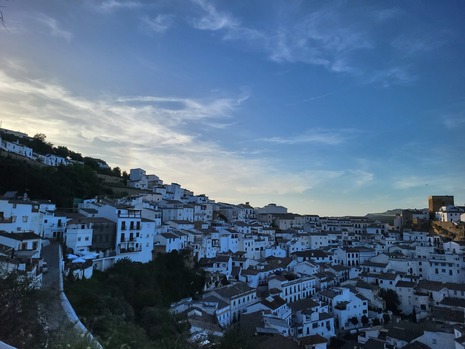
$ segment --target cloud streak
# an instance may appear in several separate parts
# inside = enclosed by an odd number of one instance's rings
[[[101,3],[97,5],[94,5],[96,9],[102,12],[112,12],[116,10],[125,9],[134,9],[139,8],[143,6],[140,2],[136,1],[124,1],[110,0],[106,0]]]
[[[349,139],[355,136],[359,131],[352,129],[330,130],[332,129],[312,129],[314,130],[309,130],[302,134],[291,137],[274,137],[259,139],[262,141],[278,144],[285,145],[293,145],[313,143],[317,143],[327,145],[338,145],[345,142]]]
[[[38,14],[36,18],[35,16],[36,21],[47,28],[52,36],[59,38],[65,39],[66,41],[70,42],[73,36],[70,32],[65,30],[60,27],[60,25],[57,20],[44,14]]]
[[[214,121],[234,112],[246,98],[205,99],[209,102],[186,98],[148,96],[138,97],[123,97],[112,99],[90,99],[78,98],[61,86],[35,80],[18,80],[0,70],[0,102],[7,116],[4,126],[32,134],[44,131],[53,143],[65,145],[86,155],[100,157],[108,161],[113,166],[119,166],[123,168],[142,167],[150,171],[155,170],[163,179],[177,181],[195,191],[206,192],[216,198],[237,201],[245,196],[258,197],[269,194],[276,195],[299,194],[343,175],[344,171],[308,170],[300,172],[281,171],[269,160],[246,157],[241,154],[225,150],[219,143],[207,141],[191,133],[182,131],[175,123],[184,122],[189,123],[208,118]]]
[[[162,33],[166,32],[173,24],[173,17],[169,15],[165,15],[160,14],[156,15],[158,16],[152,17],[145,16],[141,18],[141,22],[143,27],[151,32]]]
[[[380,84],[384,87],[412,84],[416,79],[407,67],[393,64],[389,67],[380,67],[372,62],[368,66],[366,61],[360,60],[360,56],[365,52],[373,50],[378,44],[372,37],[372,32],[385,23],[396,19],[404,14],[400,9],[392,8],[361,12],[346,6],[344,2],[337,2],[323,5],[319,8],[315,8],[307,14],[282,19],[268,28],[257,29],[248,27],[231,14],[220,11],[212,3],[205,0],[193,0],[203,12],[198,16],[190,20],[195,29],[220,32],[224,40],[236,41],[246,44],[249,48],[265,52],[269,60],[282,64],[289,63],[302,63],[321,67],[336,74],[347,74],[370,84]],[[393,41],[392,46],[406,49],[411,42],[401,37]],[[427,42],[418,40],[416,46],[409,48],[415,51],[427,49]]]

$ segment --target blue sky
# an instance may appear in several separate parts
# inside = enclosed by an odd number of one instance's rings
[[[30,133],[46,133],[48,141],[106,161],[125,170],[138,166],[158,175],[167,183],[176,182],[198,194],[203,193],[218,201],[237,203],[249,201],[253,206],[262,206],[271,202],[288,207],[291,212],[327,215],[359,215],[395,208],[426,208],[428,195],[455,195],[456,204],[465,205],[465,3],[461,1],[369,1],[280,1],[260,0],[238,1],[167,1],[107,0],[101,1],[17,0],[2,2],[6,28],[0,28],[0,104],[2,127]]]

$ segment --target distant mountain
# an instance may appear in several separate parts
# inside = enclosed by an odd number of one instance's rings
[[[404,209],[392,209],[381,213],[370,213],[366,214],[366,217],[381,216],[396,216],[397,214],[401,214]]]

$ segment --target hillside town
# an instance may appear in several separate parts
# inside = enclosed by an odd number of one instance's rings
[[[351,348],[465,348],[465,242],[463,234],[450,238],[427,229],[433,221],[443,230],[457,229],[463,231],[465,219],[465,207],[456,205],[452,195],[429,196],[426,209],[405,209],[388,223],[362,216],[324,217],[314,214],[290,213],[286,207],[271,203],[263,207],[255,207],[249,202],[238,204],[218,202],[204,194],[197,194],[177,183],[166,184],[156,174],[147,174],[143,168],[130,169],[127,187],[139,190],[137,194],[116,199],[105,197],[82,198],[73,209],[63,210],[48,200],[36,200],[25,193],[10,191],[0,196],[0,269],[4,273],[19,271],[29,276],[35,287],[41,288],[43,277],[49,267],[41,249],[52,241],[61,242],[63,250],[59,268],[64,277],[92,278],[95,270],[105,271],[123,259],[144,263],[152,261],[157,254],[177,251],[186,255],[186,261],[200,266],[208,277],[200,297],[183,299],[171,305],[172,314],[183,314],[188,324],[191,341],[206,343],[211,335],[221,337],[228,328],[235,326],[254,336],[272,337],[286,348],[327,348],[331,339],[349,333],[357,333],[357,341]],[[1,141],[3,150],[52,166],[66,166],[71,161],[49,154],[42,155],[18,143]],[[394,314],[388,303],[393,294],[398,298],[398,312]]]

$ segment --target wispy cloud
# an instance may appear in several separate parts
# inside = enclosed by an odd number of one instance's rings
[[[104,12],[110,12],[115,10],[124,9],[132,9],[139,8],[143,6],[141,2],[135,1],[126,1],[110,0],[106,0],[98,4],[94,5],[96,9],[101,11]]]
[[[273,137],[260,139],[260,141],[264,141],[272,143],[287,145],[303,144],[308,143],[317,143],[329,145],[338,145],[346,141],[350,138],[355,136],[359,131],[351,129],[334,130],[322,129],[316,129],[312,130],[309,130],[302,134],[291,137]]]
[[[178,123],[197,123],[205,119],[217,122],[225,115],[234,114],[247,97],[213,99],[209,97],[202,99],[155,96],[104,98],[79,98],[62,86],[37,80],[17,79],[0,70],[0,103],[2,107],[4,126],[32,134],[43,131],[52,143],[67,146],[86,155],[104,158],[113,166],[119,166],[123,168],[140,167],[153,171],[167,181],[176,181],[197,192],[204,192],[216,199],[237,202],[256,199],[256,204],[268,204],[268,196],[303,195],[307,191],[318,186],[326,186],[344,176],[355,176],[347,171],[321,169],[308,169],[304,171],[292,171],[281,168],[272,160],[225,150],[220,143],[209,141],[189,131],[189,127],[181,128]],[[338,135],[347,131],[323,131],[324,137],[311,132],[298,140],[302,142],[324,142],[335,145],[343,140]],[[369,174],[359,172],[356,176],[360,184],[369,179]]]
[[[358,169],[360,170],[350,170],[349,172],[356,187],[361,187],[370,183],[374,180],[375,176],[373,173],[363,170]]]
[[[365,81],[366,84],[372,84],[379,85],[383,87],[389,87],[393,85],[408,85],[416,81],[417,77],[410,72],[406,67],[393,67],[382,70],[376,71],[372,74],[368,73],[366,74]]]
[[[260,30],[243,25],[240,20],[231,15],[220,11],[210,2],[206,0],[193,0],[203,12],[197,17],[191,20],[195,28],[203,30],[222,31],[224,40],[235,40],[243,42],[256,49],[264,50],[270,60],[280,63],[289,63],[302,62],[307,64],[323,66],[329,70],[339,73],[353,73],[358,70],[349,63],[348,55],[352,50],[370,49],[374,45],[368,30],[362,29],[357,25],[344,20],[346,14],[336,6],[330,5],[314,11],[295,22],[290,19],[277,24],[274,28]]]
[[[436,32],[418,32],[400,35],[391,42],[391,46],[401,51],[407,56],[412,55],[417,53],[428,52],[435,50],[445,45],[450,39],[452,35],[449,31],[443,30]]]
[[[443,114],[441,117],[443,123],[445,127],[451,130],[462,128],[465,124],[465,112],[463,111],[459,111],[454,113]]]
[[[390,8],[386,9],[376,10],[372,12],[373,17],[377,20],[381,22],[389,21],[390,20],[396,18],[398,18],[404,15],[404,13],[401,9],[397,8]]]
[[[212,4],[207,1],[203,0],[193,0],[203,11],[202,15],[191,20],[193,26],[198,29],[203,30],[218,31],[216,30],[225,29],[234,30],[240,27],[240,24],[238,20],[227,14],[221,12],[216,9]]]
[[[162,33],[166,31],[172,26],[173,22],[173,16],[169,15],[165,15],[159,14],[158,16],[152,17],[145,16],[141,18],[141,20],[142,26],[150,31],[158,33]]]
[[[70,32],[65,30],[60,27],[60,25],[57,20],[44,14],[38,14],[36,18],[35,16],[36,21],[47,28],[52,36],[53,36],[64,39],[69,42],[70,42],[73,36]]]
[[[406,176],[402,178],[396,179],[393,183],[394,188],[403,190],[410,189],[418,187],[426,187],[429,185],[435,184],[436,180],[431,177],[425,176],[409,175],[411,176]]]
[[[132,106],[137,105],[152,109],[155,114],[163,114],[167,117],[166,122],[171,123],[177,123],[193,121],[201,121],[207,119],[221,119],[228,116],[244,101],[249,97],[243,96],[236,98],[221,98],[200,100],[200,99],[169,97],[145,96],[138,96],[136,97],[121,97],[117,99],[118,103]]]

